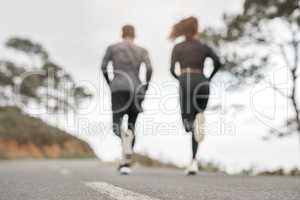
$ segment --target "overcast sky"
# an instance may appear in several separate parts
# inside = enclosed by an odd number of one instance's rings
[[[180,0],[154,0],[150,1],[138,0],[112,0],[108,1],[100,0],[91,0],[87,1],[79,0],[74,1],[70,0],[28,0],[24,1],[12,0],[1,0],[0,7],[0,21],[1,25],[0,40],[2,42],[12,35],[24,36],[39,41],[47,47],[54,58],[62,64],[72,70],[74,74],[80,78],[88,77],[92,76],[95,81],[98,78],[95,72],[102,56],[103,52],[108,44],[115,42],[119,40],[121,26],[129,22],[137,27],[138,42],[149,49],[155,67],[156,75],[162,72],[168,73],[167,67],[169,54],[169,49],[171,45],[167,40],[170,29],[173,23],[185,16],[194,15],[200,18],[201,26],[215,25],[220,23],[220,19],[223,11],[230,10],[237,11],[241,6],[241,0],[231,0],[227,1],[215,0],[206,1]]]
[[[160,83],[175,82],[169,74],[169,66],[170,50],[173,45],[167,39],[171,27],[178,20],[187,16],[193,15],[199,18],[201,27],[214,26],[220,26],[223,12],[237,12],[241,9],[243,0],[146,0],[75,0],[28,0],[24,1],[16,0],[0,0],[0,42],[2,43],[10,36],[18,36],[27,37],[40,42],[48,49],[53,59],[68,69],[78,80],[88,84],[96,95],[94,104],[100,104],[104,107],[98,109],[94,109],[81,115],[82,118],[92,119],[92,123],[109,124],[110,114],[104,113],[102,108],[109,109],[109,94],[99,73],[99,64],[106,48],[110,44],[120,40],[120,27],[127,23],[135,25],[137,29],[138,43],[148,49],[154,66],[154,83]],[[243,102],[247,107],[245,111],[238,113],[233,112],[230,116],[238,125],[233,136],[208,137],[206,141],[201,148],[200,158],[219,161],[230,167],[256,165],[264,167],[285,166],[293,166],[297,157],[297,142],[294,138],[266,143],[260,139],[267,132],[274,120],[269,121],[253,115],[248,102],[249,90],[242,93],[229,96],[233,103]],[[138,142],[137,151],[146,152],[155,157],[185,165],[189,161],[190,149],[188,136],[183,134],[181,129],[179,135],[161,135],[167,131],[162,131],[148,137],[140,136]],[[118,157],[118,146],[116,140],[108,137],[104,142],[98,142],[99,138],[93,137],[89,140],[99,155],[105,159],[113,159]],[[175,109],[177,114],[161,113],[157,114],[144,113],[143,119],[154,119],[156,125],[162,122],[181,122],[175,97],[169,104]],[[226,114],[215,113],[208,116],[210,124],[216,120],[230,115]],[[176,88],[162,89],[165,95],[168,91],[176,95]],[[5,51],[1,46],[0,51],[0,58],[6,57]],[[287,109],[281,106],[277,115],[282,115]],[[149,109],[154,105],[155,101],[146,103]],[[73,127],[73,131],[79,130]],[[262,111],[267,109],[263,106]],[[274,154],[279,156],[274,158]]]

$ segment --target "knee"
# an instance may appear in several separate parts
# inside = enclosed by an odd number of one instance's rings
[[[193,131],[193,122],[192,121],[187,119],[183,119],[183,122],[184,128],[186,132],[190,132]]]
[[[128,129],[133,132],[135,131],[135,123],[128,123]]]
[[[193,127],[189,125],[185,125],[185,127],[184,127],[186,132],[192,132],[193,131]]]

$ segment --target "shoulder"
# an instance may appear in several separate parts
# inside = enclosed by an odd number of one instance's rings
[[[207,44],[207,43],[199,41],[199,45],[204,49],[209,51],[213,49]]]
[[[134,45],[138,52],[139,52],[143,55],[148,54],[148,50],[145,48],[141,46],[134,44],[136,45]]]
[[[135,44],[134,43],[135,48],[139,50],[139,51],[143,51],[143,52],[147,51],[146,48],[143,47],[139,45]]]
[[[184,42],[180,42],[180,43],[174,45],[173,50],[173,52],[178,52],[181,48],[182,50],[183,45],[184,47]]]
[[[187,41],[183,41],[179,43],[178,43],[174,46],[174,50],[179,51],[182,49],[184,49],[189,46],[191,45],[191,43]]]
[[[120,41],[119,43],[115,43],[108,46],[107,48],[107,52],[116,53],[117,52],[124,47],[124,43],[123,45]]]
[[[174,47],[174,49],[179,49],[186,45],[186,41],[182,41],[184,42],[177,43]]]
[[[114,45],[111,45],[107,46],[106,50],[107,52],[112,51],[112,50],[114,47]]]
[[[119,47],[123,45],[122,44],[120,41],[119,43],[115,43],[108,46],[109,49],[114,49]]]

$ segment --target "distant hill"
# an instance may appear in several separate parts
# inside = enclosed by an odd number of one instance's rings
[[[29,158],[36,159],[50,158],[48,159],[69,158],[86,158],[95,157],[93,152],[88,144],[62,130],[47,124],[38,118],[32,117],[24,113],[16,107],[0,107],[0,159],[25,159]]]

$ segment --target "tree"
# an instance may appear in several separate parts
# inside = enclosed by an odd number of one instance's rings
[[[273,83],[269,82],[270,86],[281,95],[288,99],[295,115],[285,123],[288,127],[288,131],[282,131],[270,130],[271,136],[280,137],[288,136],[294,134],[298,134],[300,139],[300,107],[297,94],[299,83],[298,85],[300,58],[300,0],[245,0],[242,13],[230,15],[224,14],[224,27],[217,29],[209,28],[203,32],[202,37],[211,42],[219,48],[226,64],[224,69],[235,77],[235,84],[242,85],[240,84],[249,85],[249,83],[257,83],[263,80],[265,81],[264,74],[265,70],[271,69],[275,66],[283,67],[289,72],[291,85],[289,95],[284,92]]]
[[[6,47],[9,48],[22,52],[29,56],[36,56],[40,57],[45,63],[47,61],[49,57],[47,51],[38,43],[32,41],[28,39],[20,38],[16,37],[12,37],[6,41]]]
[[[31,59],[34,59],[38,61],[36,67],[36,63],[31,66],[20,66],[13,61],[9,60],[0,60],[0,98],[2,99],[1,104],[3,106],[12,104],[22,109],[30,103],[33,102],[48,109],[48,111],[55,112],[63,111],[67,113],[70,109],[75,110],[79,107],[80,103],[86,99],[93,97],[86,88],[79,86],[72,77],[71,74],[66,71],[60,66],[52,61],[48,53],[43,46],[28,39],[13,37],[6,42],[6,47],[19,53],[23,53]]]

